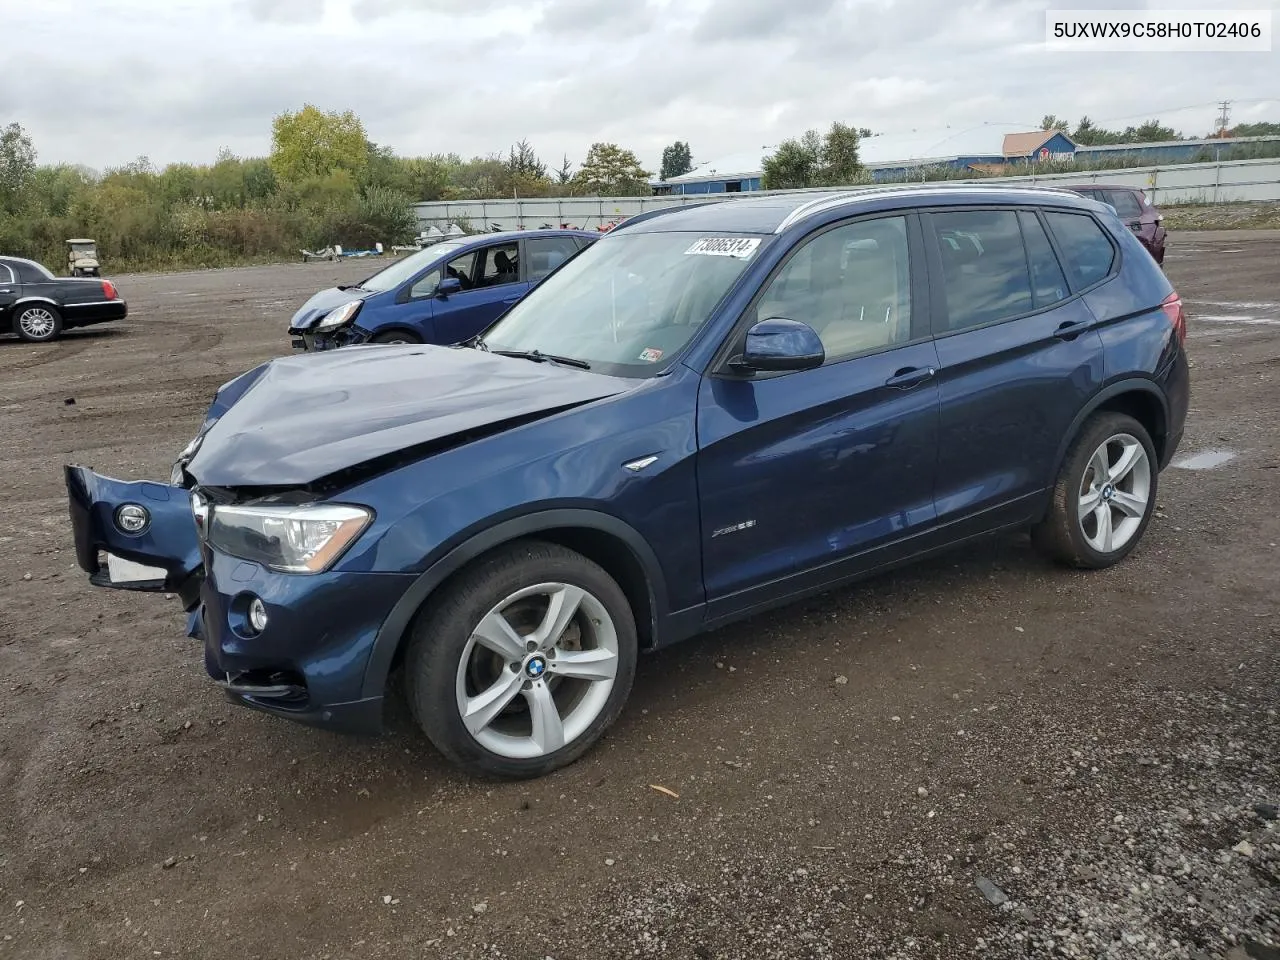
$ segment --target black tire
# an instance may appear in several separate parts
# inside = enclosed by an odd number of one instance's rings
[[[1102,569],[1112,566],[1130,553],[1141,540],[1150,521],[1157,500],[1159,471],[1156,452],[1147,429],[1134,418],[1120,413],[1101,412],[1088,419],[1069,449],[1053,489],[1050,507],[1044,519],[1032,529],[1032,542],[1041,552],[1061,564],[1080,569]],[[1096,451],[1109,441],[1113,450],[1124,437],[1131,437],[1139,443],[1146,458],[1146,501],[1138,524],[1118,547],[1109,551],[1100,550],[1089,542],[1081,515],[1082,489],[1087,478],[1092,483],[1091,463]],[[1140,463],[1133,473],[1120,480],[1114,488],[1108,481],[1103,486],[1113,488],[1106,502],[1127,492],[1123,487],[1143,479]],[[1108,505],[1109,516],[1114,517],[1116,512]],[[1099,530],[1094,520],[1095,537]]]
[[[28,342],[41,343],[53,341],[61,334],[63,323],[59,311],[53,306],[43,303],[35,303],[19,309],[13,316],[13,330],[20,338]],[[47,325],[37,332],[33,332],[37,319],[46,321]]]
[[[638,643],[633,613],[624,592],[601,567],[579,554],[559,545],[533,540],[511,543],[478,560],[428,603],[412,628],[404,662],[407,699],[416,721],[436,748],[448,759],[475,775],[505,779],[525,779],[541,776],[576,761],[596,743],[621,712],[634,680]],[[617,670],[607,699],[593,721],[577,736],[556,751],[531,758],[508,757],[484,747],[463,724],[456,687],[462,659],[476,625],[499,603],[521,589],[548,582],[569,584],[586,591],[599,602],[612,620],[617,640]],[[526,698],[518,693],[511,702],[519,709]]]
[[[422,341],[410,333],[403,331],[396,330],[383,333],[370,337],[369,344],[420,344]]]

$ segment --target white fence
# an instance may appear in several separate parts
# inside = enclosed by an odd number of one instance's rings
[[[1089,183],[1111,183],[1144,187],[1153,203],[1166,206],[1181,203],[1211,203],[1253,201],[1280,201],[1280,159],[1253,160],[1183,164],[1020,177],[994,177],[936,183],[940,186],[966,184],[1033,184],[1059,186]],[[698,194],[616,198],[536,198],[517,200],[438,201],[414,204],[420,230],[464,220],[473,232],[483,232],[495,226],[505,230],[568,226],[591,229],[653,209],[712,201],[726,201],[762,193]],[[777,194],[809,191],[763,191]]]

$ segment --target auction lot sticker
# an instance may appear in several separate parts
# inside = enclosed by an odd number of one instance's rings
[[[697,239],[684,253],[687,255],[726,256],[744,260],[750,258],[761,243],[759,238],[714,237]]]

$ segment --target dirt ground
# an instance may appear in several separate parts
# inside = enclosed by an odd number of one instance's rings
[[[1228,450],[1236,457],[1212,469],[1171,468],[1161,477],[1159,512],[1138,552],[1109,573],[1068,573],[1039,560],[1024,537],[1004,539],[773,613],[643,660],[631,702],[611,735],[576,766],[536,782],[511,785],[472,781],[448,767],[400,714],[380,740],[341,738],[233,707],[208,680],[175,600],[92,589],[74,563],[60,466],[72,460],[120,477],[164,477],[218,385],[256,362],[286,352],[288,315],[313,290],[371,272],[368,263],[319,264],[118,278],[132,311],[128,321],[42,346],[0,342],[0,957],[67,960],[159,957],[324,958],[644,958],[1273,957],[1280,940],[1280,831],[1272,804],[1280,801],[1280,510],[1280,235],[1239,232],[1173,235],[1166,269],[1189,304],[1194,397],[1182,455]]]

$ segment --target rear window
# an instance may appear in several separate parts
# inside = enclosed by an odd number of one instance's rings
[[[1113,190],[1108,192],[1108,201],[1116,210],[1121,217],[1132,218],[1140,217],[1142,213],[1142,208],[1139,201],[1131,191]]]
[[[53,275],[43,267],[33,262],[19,260],[10,262],[17,275],[19,282],[35,284],[47,282],[54,279]]]
[[[1046,213],[1046,219],[1065,259],[1067,270],[1077,287],[1089,287],[1110,275],[1116,254],[1115,249],[1100,224],[1090,215],[1055,211]]]

